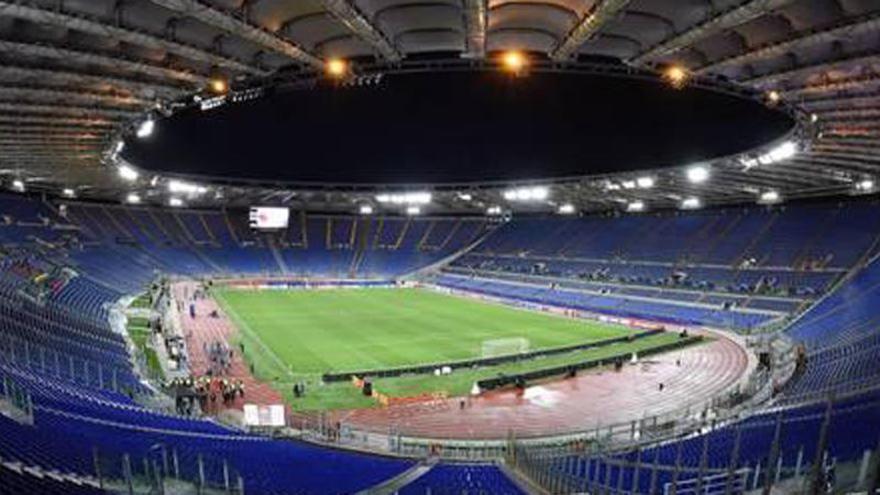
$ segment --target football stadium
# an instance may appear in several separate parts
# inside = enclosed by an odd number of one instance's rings
[[[880,493],[880,1],[859,0],[0,0],[0,495],[87,494],[691,495]]]

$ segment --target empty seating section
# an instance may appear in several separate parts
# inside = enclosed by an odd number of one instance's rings
[[[665,493],[664,486],[675,481],[680,483],[700,477],[707,478],[713,475],[720,478],[721,487],[708,493],[724,493],[728,468],[749,470],[748,487],[755,486],[754,476],[767,471],[776,429],[779,423],[779,464],[789,477],[799,464],[802,474],[808,474],[820,443],[821,424],[826,420],[827,404],[821,404],[771,411],[753,416],[729,426],[717,428],[707,433],[661,446],[636,451],[557,458],[548,468],[568,480],[568,487],[577,487],[586,492],[590,488],[601,491],[601,487],[621,487],[625,492],[650,493]],[[830,411],[829,432],[823,451],[839,462],[858,462],[865,450],[875,448],[880,427],[876,421],[880,410],[880,396],[875,394],[834,403]],[[743,486],[733,492],[744,492]]]
[[[74,263],[103,283],[113,285],[112,273],[120,273],[116,258],[137,260],[130,275],[116,286],[129,291],[154,275],[156,271],[191,275],[214,274],[282,274],[315,277],[387,277],[401,275],[450,255],[477,240],[486,231],[487,223],[479,219],[451,219],[333,216],[292,213],[289,227],[285,232],[259,233],[249,229],[246,212],[204,212],[71,203],[68,207],[68,220],[81,228],[76,235],[82,244],[69,252]]]
[[[89,485],[82,482],[95,476],[94,452],[100,452],[101,476],[121,478],[122,454],[130,455],[133,469],[138,474],[144,459],[155,459],[156,445],[175,453],[180,462],[181,476],[191,481],[197,478],[197,456],[205,458],[206,477],[222,483],[222,459],[243,476],[246,490],[251,493],[286,493],[292,485],[305,492],[321,492],[332,478],[334,489],[350,493],[372,486],[409,468],[411,462],[360,455],[245,435],[208,420],[183,418],[155,412],[137,405],[128,396],[132,393],[146,393],[133,373],[123,338],[111,332],[106,321],[94,318],[95,305],[105,298],[112,302],[120,295],[80,276],[58,293],[51,293],[37,302],[23,295],[21,289],[34,282],[29,276],[39,268],[39,259],[20,258],[14,264],[11,252],[4,260],[0,290],[0,396],[11,383],[30,392],[34,406],[34,426],[19,424],[0,415],[0,461],[7,463],[2,479],[36,488],[46,488],[46,493],[71,493],[92,493]],[[48,481],[44,473],[53,473]]]
[[[42,277],[21,277],[24,264],[34,270],[40,270],[39,261],[31,256],[11,260],[7,257],[0,272],[0,344],[0,363],[10,363],[23,369],[35,370],[85,386],[138,392],[143,387],[133,373],[124,338],[110,330],[106,305],[120,298],[120,293],[95,283],[84,277],[75,275],[60,287],[34,282]]]
[[[880,378],[880,333],[875,332],[862,338],[832,347],[825,348],[809,355],[805,368],[789,382],[783,392],[783,401],[788,403],[798,401],[827,397],[831,395],[839,396],[878,386]]]
[[[873,203],[843,205],[811,205],[776,209],[742,208],[705,212],[575,218],[519,218],[502,226],[472,251],[445,269],[449,273],[577,288],[601,293],[602,299],[592,298],[591,309],[603,312],[639,316],[648,311],[668,319],[707,324],[750,327],[779,316],[795,313],[830,289],[855,264],[865,258],[880,233],[880,215]],[[655,301],[635,301],[631,298],[647,298]],[[685,303],[689,308],[665,303]]]
[[[440,464],[433,467],[425,474],[400,489],[397,493],[401,495],[459,495],[463,494],[474,495],[517,495],[526,493],[512,482],[501,469],[493,465],[466,465]]]
[[[326,492],[355,493],[393,478],[414,466],[412,461],[359,454],[244,434],[209,420],[177,417],[142,407],[132,397],[151,393],[133,370],[125,339],[110,329],[107,307],[125,294],[137,293],[159,273],[191,275],[284,273],[312,277],[392,277],[438,262],[483,239],[473,252],[460,258],[433,279],[438,285],[495,296],[621,316],[689,324],[752,328],[803,308],[822,295],[863,258],[877,239],[880,221],[874,205],[817,206],[617,217],[517,219],[494,230],[482,219],[359,217],[294,213],[285,232],[257,233],[249,229],[245,212],[170,210],[69,202],[64,216],[37,200],[0,195],[0,392],[25,388],[34,400],[33,426],[0,416],[0,485],[19,493],[95,493],[96,451],[102,476],[122,477],[122,455],[128,455],[136,472],[161,451],[175,453],[184,479],[196,480],[201,457],[207,479],[223,480],[223,461],[243,478],[246,493]],[[787,327],[788,335],[807,346],[807,365],[777,394],[778,407],[692,437],[635,452],[567,455],[548,467],[584,489],[597,482],[659,490],[673,479],[674,465],[680,465],[679,481],[728,468],[734,443],[740,444],[735,468],[766,464],[778,417],[782,419],[780,451],[783,466],[790,471],[802,451],[805,467],[814,459],[826,404],[802,404],[835,393],[828,448],[830,456],[856,460],[865,449],[876,447],[880,401],[876,387],[880,373],[880,262],[873,262]],[[496,465],[439,464],[401,489],[399,493],[523,493]],[[653,472],[631,467],[636,458],[661,466]]]
[[[340,493],[352,493],[379,483],[400,473],[413,465],[410,461],[370,456],[248,435],[205,420],[184,419],[152,412],[129,403],[122,397],[112,399],[62,391],[45,378],[26,379],[14,374],[11,379],[32,391],[35,412],[34,426],[25,425],[0,417],[0,458],[17,460],[27,465],[87,476],[96,476],[94,458],[97,451],[102,477],[122,478],[122,455],[129,454],[132,468],[139,472],[144,460],[153,460],[164,451],[177,458],[182,479],[197,480],[198,456],[203,457],[207,479],[222,487],[222,461],[226,461],[232,470],[242,474],[246,493],[289,493],[292,487],[296,492],[317,493],[331,488]]]
[[[833,346],[851,339],[856,339],[877,331],[880,320],[880,312],[876,311],[880,303],[880,263],[874,261],[830,295],[820,301],[791,326],[787,331],[792,338],[803,343],[810,349]]]
[[[20,199],[12,196],[0,195],[0,243],[5,245],[14,244],[19,244],[37,239],[50,242],[56,241],[61,235],[60,231],[48,227],[60,220],[57,214],[46,204],[34,199]]]
[[[0,457],[0,493],[22,495],[88,495],[103,494],[107,492],[99,489],[94,485],[88,484],[76,477],[65,477],[55,473],[49,473],[37,472],[31,468],[25,469],[20,463],[12,461],[4,461]]]
[[[502,255],[521,256],[523,265],[530,260],[568,262],[567,266],[552,265],[562,273],[590,273],[605,266],[612,276],[635,277],[656,283],[671,276],[673,271],[684,271],[693,284],[704,282],[723,289],[743,283],[753,288],[761,277],[779,278],[794,270],[798,272],[776,283],[781,287],[825,289],[834,275],[798,280],[801,275],[826,269],[832,274],[849,268],[867,251],[880,231],[880,214],[870,204],[852,204],[845,206],[802,206],[776,210],[750,209],[682,214],[664,214],[617,217],[592,217],[580,219],[526,219],[512,221],[481,245],[475,252],[496,257]],[[745,277],[737,273],[743,266],[754,272]]]
[[[781,400],[787,403],[826,397],[832,394],[838,397],[877,387],[880,382],[880,314],[877,310],[880,305],[880,261],[874,261],[835,291],[807,311],[785,331],[796,341],[803,343],[807,351],[806,363],[784,389]]]
[[[420,242],[419,248],[424,250],[433,249],[442,249],[446,241],[455,231],[462,224],[452,221],[432,221],[429,226],[425,234]]]
[[[211,238],[202,219],[201,215],[189,212],[181,212],[178,214],[174,215],[178,220],[181,226],[188,235],[189,239],[196,243],[209,243]]]
[[[712,307],[681,304],[623,297],[616,295],[586,292],[563,288],[552,288],[545,284],[538,285],[453,275],[448,274],[437,277],[434,282],[440,286],[498,297],[604,314],[686,325],[708,325],[727,328],[748,329],[758,326],[772,319],[773,315],[728,310]]]

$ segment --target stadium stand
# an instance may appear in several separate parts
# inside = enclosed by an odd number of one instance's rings
[[[243,214],[235,215],[219,212],[182,211],[166,213],[159,209],[81,204],[73,203],[67,208],[69,220],[78,227],[81,236],[79,248],[71,251],[71,256],[87,273],[97,272],[106,283],[113,284],[105,275],[108,258],[131,257],[139,263],[131,268],[129,276],[141,285],[156,271],[196,275],[287,274],[292,276],[382,278],[399,276],[447,257],[470,245],[484,235],[489,226],[483,219],[395,219],[295,214],[287,231],[279,234],[252,235],[248,226],[235,224]],[[444,234],[435,238],[437,245],[422,243],[434,229]],[[99,214],[116,220],[98,223],[94,220]],[[107,225],[126,226],[124,232],[122,228],[110,229]]]
[[[565,300],[567,290],[580,290],[583,294],[577,308],[636,317],[657,316],[665,320],[746,329],[754,328],[781,315],[794,313],[827,291],[856,264],[864,259],[876,241],[880,221],[871,205],[850,204],[846,205],[810,205],[780,209],[744,208],[684,214],[680,213],[563,219],[522,219],[507,223],[483,243],[447,268],[447,273],[495,279],[495,293],[514,282],[549,285],[562,289],[558,297]]]
[[[774,315],[759,313],[747,313],[722,309],[718,307],[702,306],[676,301],[660,301],[655,299],[626,297],[619,297],[615,295],[564,288],[559,288],[513,281],[488,280],[452,275],[442,275],[433,281],[440,286],[499,297],[617,316],[689,325],[702,324],[733,328],[750,329],[770,320]]]
[[[0,495],[124,493],[397,493],[408,494],[553,493],[700,495],[880,492],[880,76],[880,0],[17,0],[0,3],[0,188],[0,261]],[[437,396],[404,411],[390,407],[393,426],[364,434],[359,445],[395,456],[331,448],[361,434],[355,423],[327,427],[326,418],[282,441],[202,417],[174,415],[134,336],[149,337],[163,351],[159,307],[176,317],[171,291],[228,284],[241,288],[406,287],[413,281],[532,309],[642,327],[686,325],[709,345],[723,336],[744,370],[722,394],[704,393],[692,365],[708,371],[728,360],[705,353],[695,365],[665,353],[653,362],[637,357],[590,374],[611,395],[619,395],[612,372],[654,391],[667,366],[684,393],[666,388],[668,402],[689,404],[652,417],[639,407],[653,397],[617,401],[637,419],[611,425],[574,404],[578,430],[532,439],[496,409],[491,419],[508,433],[489,447],[472,436],[411,438],[396,428],[416,416],[433,427],[431,410],[462,419],[472,401]],[[475,402],[511,399],[512,407],[534,406],[534,418],[551,419],[584,377],[570,367],[566,378],[480,394]],[[191,319],[224,319],[225,327],[206,327],[202,341],[223,340],[244,326],[209,296]],[[288,228],[269,232],[250,228],[245,208],[254,205],[291,207]],[[267,382],[241,347],[239,363],[254,382]],[[161,359],[168,369],[190,358]],[[585,392],[598,409],[612,406]]]
[[[179,417],[144,407],[136,399],[152,393],[135,375],[124,338],[111,330],[107,322],[109,304],[149,283],[158,272],[194,275],[285,273],[305,276],[394,277],[434,263],[484,239],[431,280],[436,284],[467,291],[616,315],[682,323],[752,329],[821,299],[789,327],[786,333],[808,348],[807,365],[777,396],[778,407],[689,439],[638,451],[550,457],[518,465],[525,473],[534,468],[580,489],[601,484],[638,485],[642,490],[719,475],[721,468],[748,469],[752,474],[735,483],[756,483],[755,465],[766,462],[777,418],[785,425],[781,466],[791,472],[799,454],[810,456],[817,447],[816,433],[825,416],[827,393],[850,397],[831,406],[835,434],[825,447],[836,459],[854,459],[875,440],[858,432],[873,431],[878,398],[869,389],[876,384],[878,343],[873,316],[879,270],[873,262],[832,291],[831,286],[865,260],[876,232],[853,228],[871,214],[857,205],[793,208],[779,211],[743,210],[651,217],[515,220],[494,231],[484,220],[355,218],[299,214],[282,235],[253,235],[223,212],[158,210],[137,207],[68,203],[62,216],[50,204],[3,197],[13,213],[0,228],[4,241],[0,277],[0,373],[6,400],[25,397],[31,423],[0,418],[2,479],[11,486],[35,487],[33,493],[95,493],[98,481],[125,479],[123,458],[135,479],[147,478],[159,444],[177,458],[179,478],[197,484],[200,458],[206,485],[223,486],[223,461],[250,493],[285,493],[285,486],[318,492],[333,478],[340,492],[353,492],[391,480],[415,466],[414,462],[338,451],[296,442],[279,442],[237,431],[209,420]],[[400,493],[522,493],[497,467],[439,464],[401,489]],[[640,233],[650,221],[661,221],[664,233],[646,240]],[[658,468],[637,475],[633,455]],[[730,464],[731,444],[739,436],[740,459]],[[665,240],[674,236],[694,241],[674,245]],[[638,259],[638,253],[652,253],[650,259]],[[799,470],[812,467],[803,458]],[[639,250],[629,246],[640,237]],[[838,235],[848,242],[829,242]],[[258,460],[272,458],[272,467]]]
[[[822,404],[767,411],[747,418],[732,425],[714,429],[710,432],[656,447],[637,450],[570,457],[556,457],[544,468],[559,475],[557,479],[570,491],[614,490],[618,492],[663,493],[673,481],[683,490],[704,490],[710,493],[723,493],[730,482],[734,492],[739,493],[764,486],[767,479],[774,479],[777,469],[786,478],[797,472],[801,475],[810,472],[815,465],[833,458],[842,464],[846,460],[859,460],[865,450],[876,448],[877,436],[865,434],[878,431],[875,419],[878,412],[878,398],[877,393],[837,402],[832,405]],[[829,433],[824,439],[818,433],[827,421]]]
[[[806,347],[805,364],[793,380],[787,384],[784,395],[788,402],[824,396],[831,394],[844,395],[875,386],[880,373],[877,366],[878,348],[877,316],[874,309],[878,303],[880,283],[880,264],[875,260],[833,292],[819,302],[787,328],[786,333]]]
[[[514,483],[497,466],[487,465],[469,465],[439,464],[430,469],[427,473],[402,488],[397,492],[401,495],[417,495],[472,494],[520,495],[526,493]]]
[[[288,493],[292,486],[299,492],[324,493],[331,479],[334,492],[353,493],[396,476],[413,465],[411,461],[360,455],[293,442],[279,442],[242,433],[208,420],[179,417],[144,408],[131,398],[152,393],[134,373],[124,338],[110,329],[107,308],[125,293],[140,290],[157,272],[195,274],[279,272],[268,243],[277,241],[289,266],[301,267],[299,274],[331,275],[348,274],[354,256],[370,258],[368,274],[386,276],[407,271],[442,258],[474,241],[485,230],[482,222],[462,220],[422,220],[390,229],[366,224],[359,239],[376,243],[359,252],[355,246],[330,241],[356,236],[340,229],[352,229],[359,220],[348,218],[337,223],[336,237],[317,235],[311,245],[285,246],[277,239],[245,238],[222,213],[172,212],[94,205],[70,205],[67,217],[54,215],[46,204],[4,197],[16,214],[3,227],[5,252],[0,265],[0,316],[4,326],[0,338],[0,397],[15,398],[33,415],[29,423],[19,423],[0,414],[0,467],[4,487],[28,487],[17,493],[99,493],[99,481],[149,478],[158,445],[175,459],[176,478],[205,486],[225,486],[223,462],[236,470],[247,493]],[[502,486],[501,478],[464,467],[462,477],[440,471],[436,484],[455,479],[463,486]],[[316,234],[330,228],[330,218],[308,218],[305,226]],[[442,234],[435,238],[440,245],[420,248],[423,238],[438,225]],[[39,227],[18,231],[21,218],[41,218]],[[36,251],[19,246],[34,247],[34,236],[58,242]],[[206,479],[199,480],[199,459]],[[174,217],[181,219],[176,227],[168,227]],[[394,243],[379,244],[380,237]]]

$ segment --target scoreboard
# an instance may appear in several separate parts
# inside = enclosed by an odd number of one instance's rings
[[[270,230],[287,229],[289,220],[289,209],[282,207],[251,207],[249,214],[249,224],[252,229],[263,230]]]

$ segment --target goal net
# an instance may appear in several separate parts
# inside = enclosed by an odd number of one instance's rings
[[[486,340],[482,342],[481,357],[488,358],[506,355],[521,354],[529,351],[529,339],[522,337],[507,338]]]

